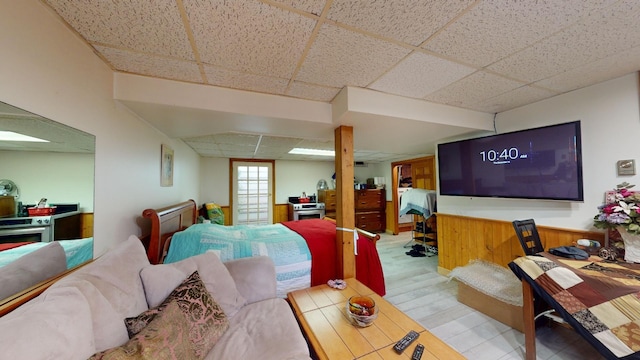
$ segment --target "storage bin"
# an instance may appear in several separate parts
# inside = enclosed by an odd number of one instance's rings
[[[54,207],[46,207],[42,208],[32,207],[27,208],[29,216],[44,216],[51,215],[55,214],[56,209],[55,205]]]

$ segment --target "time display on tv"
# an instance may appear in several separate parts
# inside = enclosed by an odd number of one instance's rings
[[[497,165],[508,163],[515,160],[521,159],[525,159],[528,157],[527,154],[520,154],[519,150],[515,146],[508,149],[496,150],[491,149],[486,151],[484,150],[479,153],[483,162],[485,161],[489,161]]]

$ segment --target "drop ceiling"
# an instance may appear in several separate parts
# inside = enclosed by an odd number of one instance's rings
[[[552,0],[546,1],[468,0],[446,1],[407,0],[385,1],[343,0],[156,0],[150,1],[42,0],[117,73],[172,81],[331,104],[342,89],[350,87],[420,101],[445,105],[492,115],[640,70],[640,3],[636,0]],[[279,130],[286,121],[252,131],[235,126],[229,114],[171,106],[174,117],[155,120],[149,114],[162,112],[171,104],[130,104],[133,111],[171,137],[180,138],[204,156],[291,159],[286,153],[293,145],[333,149],[332,124],[325,124],[315,137],[300,129],[294,134]],[[376,162],[433,153],[433,140],[481,130],[438,124],[411,121],[400,117],[372,119],[379,129],[374,132],[354,127],[354,139],[364,132],[379,145],[369,150],[354,140],[356,160]],[[413,133],[428,132],[434,138],[405,150],[398,148],[397,141],[387,141],[390,131],[407,127]],[[195,114],[201,118],[202,130],[197,136],[179,134],[179,121]],[[228,122],[223,131],[212,131],[206,127],[207,119]],[[259,124],[259,116],[244,116],[243,121]]]

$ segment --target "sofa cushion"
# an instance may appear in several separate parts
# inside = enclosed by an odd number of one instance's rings
[[[224,263],[232,277],[240,294],[246,299],[247,303],[251,303],[277,297],[276,272],[275,265],[272,259],[267,256],[253,256],[255,257],[242,258],[234,260],[228,261]]]
[[[220,307],[211,296],[201,280],[198,272],[196,271],[171,293],[164,302],[157,307],[148,310],[136,317],[124,320],[131,336],[135,335],[162,313],[169,303],[176,302],[189,321],[189,337],[193,345],[197,357],[203,358],[215,344],[223,333],[228,329],[229,321]]]
[[[288,303],[283,298],[274,298],[246,305],[230,320],[230,327],[207,356],[206,359],[220,359],[231,360],[252,359],[271,360],[294,359],[310,359],[309,349],[291,309]]]
[[[228,317],[234,316],[246,303],[245,299],[238,290],[234,280],[225,266],[216,254],[212,252],[208,252],[203,254],[198,255],[173,263],[158,265],[150,265],[142,269],[140,276],[142,280],[147,297],[147,301],[150,307],[163,301],[167,294],[171,292],[179,283],[177,280],[180,277],[171,268],[180,270],[183,274],[183,280],[196,269],[200,275],[207,289],[212,295]]]
[[[181,310],[177,302],[174,300],[167,304],[162,312],[155,317],[146,327],[125,344],[119,347],[110,349],[93,355],[89,360],[114,360],[137,359],[147,359],[151,360],[160,359],[197,359],[189,337],[189,323],[185,315]]]
[[[144,247],[138,237],[132,236],[92,262],[55,283],[51,288],[74,287],[78,288],[88,300],[91,310],[96,351],[101,351],[121,345],[129,340],[124,320],[127,317],[135,316],[148,309],[142,283],[139,274],[141,269],[149,264]]]
[[[0,347],[2,354],[0,358],[5,359],[85,359],[96,352],[94,341],[91,311],[86,299],[78,288],[68,287],[69,288],[50,289],[6,315],[0,318]]]
[[[67,269],[66,257],[63,247],[57,242],[52,242],[38,249],[24,255],[4,266],[0,267],[0,299],[4,299],[63,272]]]
[[[187,259],[182,262],[165,265],[151,265],[146,267],[141,270],[140,275],[143,285],[148,306],[150,309],[159,306],[169,295],[177,287],[191,274],[197,270],[197,265],[192,259]]]

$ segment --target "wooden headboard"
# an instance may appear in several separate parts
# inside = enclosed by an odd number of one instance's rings
[[[160,264],[168,249],[168,238],[176,232],[183,230],[195,223],[198,215],[197,207],[195,201],[190,199],[190,200],[177,204],[158,209],[145,209],[142,214],[144,218],[149,218],[151,221],[151,230],[150,237],[147,249],[147,253],[149,260],[152,264]]]

